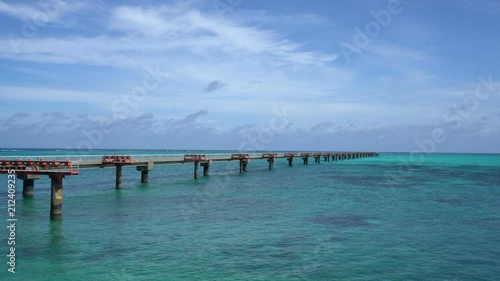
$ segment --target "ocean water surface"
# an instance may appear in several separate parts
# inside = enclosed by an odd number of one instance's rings
[[[1,175],[1,238],[0,253],[3,265],[0,280],[340,280],[497,280],[500,275],[500,155],[451,154],[418,155],[382,153],[377,157],[304,165],[296,158],[293,168],[283,159],[277,160],[273,170],[268,170],[266,161],[250,161],[247,172],[239,175],[237,162],[216,162],[210,169],[210,177],[192,178],[192,165],[156,165],[149,175],[149,183],[140,183],[140,173],[133,167],[123,167],[122,191],[114,188],[114,169],[95,169],[81,170],[79,175],[64,178],[63,216],[61,221],[50,221],[50,180],[45,176],[35,182],[35,198],[22,199],[22,180],[17,180],[16,215],[16,274],[7,272],[7,175]],[[67,151],[1,151],[0,155],[65,155]],[[127,151],[122,154],[167,153],[151,151]],[[108,154],[101,150],[91,154]]]

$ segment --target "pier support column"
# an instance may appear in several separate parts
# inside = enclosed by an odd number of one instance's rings
[[[315,158],[314,156],[315,162],[316,163],[318,163],[319,164],[321,160],[321,157],[320,156],[316,156]]]
[[[116,165],[116,190],[121,189],[122,175],[122,166],[120,165]]]
[[[23,197],[33,197],[34,193],[34,179],[24,179],[23,182]]]
[[[303,164],[308,165],[308,157],[304,157],[302,158],[303,160]]]
[[[34,193],[34,181],[41,178],[41,176],[40,175],[26,174],[19,174],[18,173],[17,178],[23,180],[23,197],[27,198],[32,197],[33,197]]]
[[[241,173],[247,170],[247,168],[248,160],[246,159],[240,159],[240,165],[239,169],[240,173]]]
[[[137,165],[136,170],[141,172],[141,183],[148,183],[149,181],[149,171],[152,171],[153,169],[153,162],[151,161],[147,163],[146,162],[146,166],[138,166]]]
[[[288,161],[288,165],[291,167],[293,167],[293,157],[291,157],[287,158]]]
[[[64,175],[58,174],[53,174],[55,175],[50,175],[51,181],[51,215],[51,219],[60,219],[62,215],[62,211],[63,189],[63,181]]]
[[[199,163],[200,162],[196,161],[194,163],[194,179],[197,179],[198,177],[198,169]]]
[[[138,166],[137,165],[136,170],[141,172],[141,183],[148,183],[148,175],[149,171],[147,167],[145,166]]]
[[[200,164],[203,168],[203,176],[207,176],[209,175],[209,171],[210,163],[206,162],[208,163],[200,163]]]
[[[272,170],[274,161],[274,158],[272,157],[267,160],[269,163],[269,170]]]
[[[142,171],[141,172],[141,183],[148,183],[149,179],[148,180],[148,175],[149,171],[148,170],[144,170]]]

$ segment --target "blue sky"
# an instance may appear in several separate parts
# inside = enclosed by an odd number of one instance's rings
[[[93,1],[43,0],[39,1],[0,1],[0,147],[209,149],[284,150],[332,150],[442,152],[500,152],[500,0],[428,1],[416,0],[322,1],[259,1],[237,0],[163,1]]]

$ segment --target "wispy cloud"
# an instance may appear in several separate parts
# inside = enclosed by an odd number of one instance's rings
[[[19,3],[8,3],[4,1],[0,1],[0,13],[8,15],[24,21],[32,21],[39,25],[44,25],[49,22],[55,22],[60,21],[62,17],[82,9],[87,6],[78,2],[69,2],[58,0],[49,0],[47,1],[39,1],[34,5],[30,5]]]
[[[485,0],[481,1],[467,0],[461,0],[458,5],[470,10],[483,12],[492,13],[496,13],[494,14],[500,13],[500,2],[496,0]]]
[[[427,60],[428,58],[426,54],[420,50],[414,50],[394,45],[375,45],[375,44],[366,50],[380,57],[385,60],[401,60],[418,61]]]
[[[131,53],[137,56],[146,52],[152,55],[156,55],[168,52],[172,53],[180,49],[189,51],[193,54],[227,55],[231,56],[235,54],[268,54],[268,59],[273,59],[280,63],[288,63],[310,65],[321,65],[332,61],[336,58],[336,54],[323,54],[312,51],[303,51],[299,49],[300,43],[289,42],[273,31],[260,29],[255,27],[245,26],[202,13],[192,7],[180,6],[163,6],[150,7],[121,6],[113,9],[108,24],[103,27],[123,32],[122,36],[112,36],[60,38],[50,38],[36,39],[28,46],[19,53],[8,52],[9,40],[0,41],[0,46],[4,47],[1,56],[7,58],[42,62],[67,63],[82,63],[121,66],[123,61],[127,61]],[[19,13],[30,13],[35,10],[29,6],[23,7]],[[7,10],[17,11],[16,8],[5,4]]]
[[[0,86],[0,90],[3,94],[2,98],[22,103],[25,102],[41,102],[64,103],[71,103],[102,104],[108,102],[108,103],[114,98],[108,94],[110,93],[98,92],[90,92],[70,90],[65,90],[50,88],[17,87],[4,87]]]
[[[20,19],[27,17],[33,16],[35,14],[39,12],[39,10],[32,6],[21,4],[15,4],[5,3],[4,1],[0,1],[0,13],[6,14]]]

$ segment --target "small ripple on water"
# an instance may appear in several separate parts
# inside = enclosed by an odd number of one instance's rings
[[[333,216],[319,215],[306,219],[306,221],[329,226],[344,227],[366,227],[373,225],[368,222],[368,218],[362,216],[354,215],[343,215]]]
[[[463,205],[463,200],[459,199],[449,198],[437,198],[439,199],[435,199],[434,201],[445,204],[457,206],[459,205]]]

